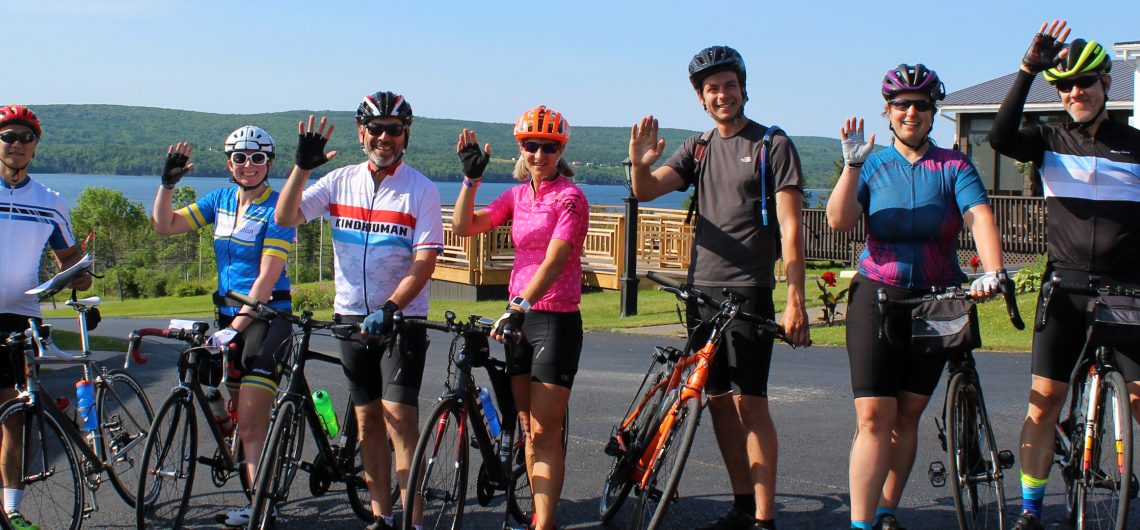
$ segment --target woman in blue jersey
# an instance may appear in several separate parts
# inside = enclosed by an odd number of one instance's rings
[[[193,148],[184,142],[169,146],[162,182],[154,202],[153,219],[156,232],[164,236],[185,233],[212,224],[218,275],[218,290],[214,297],[219,329],[210,340],[217,345],[239,343],[241,354],[233,357],[241,371],[240,392],[230,392],[237,406],[247,474],[252,482],[266,433],[270,410],[280,377],[278,359],[292,330],[288,322],[280,318],[267,322],[254,318],[253,308],[228,301],[223,295],[228,291],[242,293],[281,310],[291,310],[290,280],[285,269],[286,260],[295,239],[295,229],[279,227],[273,220],[278,194],[267,185],[268,175],[275,152],[273,139],[265,130],[254,126],[243,126],[229,135],[224,148],[235,186],[216,190],[190,205],[176,211],[172,210],[172,190],[180,178],[194,166],[189,160]],[[222,522],[229,527],[244,527],[249,523],[249,506],[227,512]]]
[[[964,154],[935,146],[929,138],[938,102],[945,97],[945,88],[935,72],[920,64],[902,65],[888,72],[882,81],[883,108],[893,134],[892,145],[871,155],[874,137],[864,143],[862,119],[850,118],[841,129],[845,167],[827,205],[828,223],[835,230],[851,230],[862,217],[866,228],[866,247],[858,261],[858,273],[851,284],[846,332],[857,422],[850,458],[851,529],[900,529],[895,513],[916,454],[917,425],[944,368],[946,357],[920,355],[887,342],[878,332],[882,318],[875,299],[877,290],[883,288],[891,299],[909,298],[959,285],[968,278],[959,267],[957,239],[963,223],[969,227],[986,272],[969,286],[975,296],[986,296],[997,290],[996,271],[1002,267],[999,237],[986,190],[974,166]],[[910,313],[891,321],[908,322]],[[909,328],[899,332],[909,340]]]

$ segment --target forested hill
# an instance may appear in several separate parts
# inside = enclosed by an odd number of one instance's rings
[[[255,124],[269,131],[278,142],[278,162],[271,171],[274,177],[285,177],[291,168],[296,141],[296,124],[313,111],[294,111],[247,115],[220,114],[142,107],[102,105],[40,105],[33,107],[44,124],[44,137],[33,165],[33,172],[138,175],[157,175],[161,169],[167,145],[185,139],[197,148],[192,158],[196,166],[192,176],[228,177],[221,151],[227,134],[243,124]],[[510,124],[416,117],[407,161],[435,180],[459,180],[462,174],[453,148],[461,128],[476,129],[481,142],[491,142],[493,159],[487,176],[495,181],[509,178],[515,154]],[[580,163],[577,169],[580,181],[591,183],[615,183],[625,180],[620,163],[627,155],[629,129],[624,127],[574,127],[567,158]],[[802,160],[808,187],[827,187],[841,153],[838,139],[793,136]],[[340,152],[333,162],[316,170],[320,174],[338,166],[365,160],[357,142],[352,112],[327,112],[336,129],[328,147]],[[694,131],[663,129],[662,134],[667,143],[666,156]]]

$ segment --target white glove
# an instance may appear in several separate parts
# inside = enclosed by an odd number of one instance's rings
[[[995,271],[989,271],[977,277],[970,285],[970,291],[973,293],[983,292],[988,297],[1001,289]]]
[[[214,333],[208,340],[207,344],[219,348],[228,348],[232,344],[239,333],[238,331],[231,327],[227,327]]]
[[[842,140],[843,157],[846,165],[854,167],[858,167],[862,165],[871,153],[873,146],[874,145],[865,141],[862,126],[857,129],[846,131]]]

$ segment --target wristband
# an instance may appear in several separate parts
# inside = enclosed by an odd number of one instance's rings
[[[465,176],[463,180],[463,186],[471,188],[478,188],[481,183],[481,179],[472,180]]]
[[[160,186],[164,189],[168,190],[172,190],[175,188],[176,184],[172,184],[160,183]]]
[[[847,167],[854,168],[861,168],[864,164],[863,162],[859,162],[857,163],[846,163]]]

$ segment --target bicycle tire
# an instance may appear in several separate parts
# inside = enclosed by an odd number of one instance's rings
[[[1004,530],[1005,495],[999,467],[998,452],[979,391],[971,377],[964,373],[957,373],[951,379],[948,388],[947,448],[951,489],[959,528],[966,530],[990,529]]]
[[[191,396],[188,390],[179,390],[172,394],[161,406],[149,430],[155,435],[148,436],[143,452],[142,465],[135,495],[142,501],[135,504],[136,526],[139,530],[150,528],[179,528],[183,523],[193,489],[197,459],[197,419]],[[169,501],[163,501],[166,490],[174,494]],[[173,509],[169,515],[166,509]]]
[[[22,431],[24,452],[23,459],[24,468],[21,483],[25,489],[20,511],[29,521],[42,525],[63,525],[56,528],[77,529],[81,527],[85,491],[75,450],[68,441],[60,424],[40,407],[21,399],[8,401],[0,410],[0,425]],[[5,509],[0,511],[0,527],[13,528]]]
[[[1082,530],[1091,529],[1112,529],[1121,530],[1127,527],[1132,470],[1132,421],[1128,390],[1122,375],[1114,370],[1103,374],[1101,398],[1097,407],[1089,477],[1083,477],[1079,484],[1077,528]],[[1119,449],[1116,439],[1105,440],[1106,433],[1119,437]]]
[[[257,467],[253,499],[251,505],[251,516],[249,530],[268,530],[274,526],[277,487],[284,472],[287,458],[283,458],[282,447],[293,437],[292,433],[298,413],[295,402],[283,401],[278,404],[272,420],[270,430]]]
[[[1077,482],[1080,476],[1080,463],[1084,445],[1084,428],[1087,412],[1087,402],[1084,394],[1087,387],[1087,377],[1079,377],[1070,394],[1069,417],[1070,426],[1068,430],[1069,450],[1067,454],[1061,455],[1066,464],[1061,468],[1061,472],[1066,492],[1065,497],[1065,506],[1066,520],[1074,526],[1077,522],[1079,489]],[[1087,372],[1087,367],[1083,369],[1083,372]]]
[[[403,506],[403,528],[412,528],[415,502],[422,502],[422,525],[425,530],[436,530],[446,528],[457,530],[461,528],[468,476],[468,453],[469,443],[465,427],[461,422],[466,415],[461,410],[467,405],[452,397],[439,401],[433,409],[417,442],[408,481],[408,494]]]
[[[650,429],[646,427],[652,420],[665,397],[664,387],[655,388],[658,378],[652,378],[644,392],[653,392],[642,408],[637,411],[637,415],[628,426],[628,449],[624,454],[614,457],[614,462],[604,481],[599,499],[599,518],[603,523],[611,520],[620,510],[632,489],[634,482],[632,474],[638,460]],[[645,398],[645,394],[639,394],[634,398],[633,407],[637,406]]]
[[[525,456],[525,433],[520,420],[516,416],[516,434],[513,446],[510,451],[510,460],[512,464],[512,470],[507,495],[507,509],[510,517],[525,528],[532,523],[532,517],[534,513],[533,493],[530,487],[529,476],[527,472]],[[569,407],[567,406],[563,421],[563,427],[562,446],[564,461],[568,445],[569,419]],[[520,437],[518,433],[524,433]]]
[[[651,490],[640,492],[641,504],[630,528],[654,530],[662,524],[669,506],[676,494],[688,455],[691,449],[703,407],[698,399],[688,399],[679,403],[673,413],[676,418],[660,449],[648,483]],[[659,493],[652,490],[659,489]],[[663,487],[657,488],[660,483]]]
[[[148,432],[154,418],[154,413],[148,398],[139,383],[129,374],[121,370],[111,370],[98,379],[95,386],[101,445],[98,449],[99,455],[110,469],[108,473],[112,486],[127,505],[133,508],[136,503],[136,494],[140,472],[136,467],[141,458]]]

